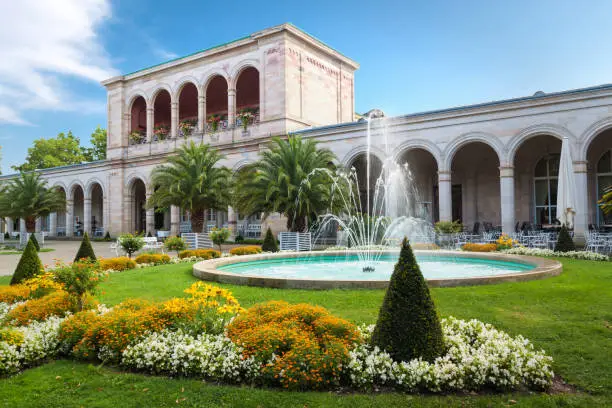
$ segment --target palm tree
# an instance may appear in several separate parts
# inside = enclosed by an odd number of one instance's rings
[[[246,214],[262,213],[266,216],[275,212],[281,213],[287,217],[287,228],[294,232],[301,232],[306,230],[308,222],[316,220],[317,216],[329,210],[330,206],[332,178],[323,171],[316,171],[316,169],[331,169],[335,157],[331,151],[323,148],[319,149],[315,141],[311,139],[304,140],[299,137],[289,137],[285,140],[277,137],[272,140],[270,149],[261,153],[260,160],[242,169],[236,176],[234,200],[239,211]]]
[[[152,184],[157,187],[146,204],[150,207],[166,208],[175,205],[190,212],[192,232],[202,232],[204,224],[204,211],[208,209],[220,210],[226,209],[230,199],[230,193],[231,171],[225,167],[217,167],[217,163],[224,157],[204,143],[197,145],[192,141],[178,149],[177,154],[168,158],[168,164],[156,167],[152,174]]]
[[[18,218],[24,219],[26,224],[26,230],[32,233],[35,229],[36,220],[40,217],[46,216],[51,213],[66,210],[66,201],[65,194],[54,188],[47,188],[47,181],[42,179],[40,174],[35,172],[28,173],[23,173],[17,178],[10,181],[0,189],[0,214],[5,217]]]

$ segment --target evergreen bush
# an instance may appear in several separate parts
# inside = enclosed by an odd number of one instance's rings
[[[271,230],[269,226],[268,228],[263,242],[262,248],[262,252],[278,252],[279,248],[276,240],[273,235]]]
[[[566,252],[575,251],[575,245],[571,237],[567,228],[564,223],[559,232],[556,244],[554,250],[556,252]]]
[[[96,261],[96,257],[87,232],[85,232],[83,239],[74,260],[76,262],[82,259],[88,259],[91,261]]]
[[[107,231],[104,237],[104,241],[105,241],[109,242],[113,240],[112,239],[109,232]]]
[[[443,336],[440,322],[426,282],[420,270],[408,241],[404,238],[399,258],[389,283],[372,337],[372,344],[388,352],[395,361],[408,361],[418,358],[431,362],[437,357],[443,354],[444,350]]]
[[[5,240],[11,239],[10,238],[10,234],[7,232],[5,232],[4,235]]]
[[[41,274],[42,270],[42,265],[34,244],[31,240],[29,240],[21,257],[10,282],[11,285],[17,284]]]
[[[31,240],[35,247],[37,252],[40,252],[40,246],[36,238],[34,233],[30,234],[30,240]]]
[[[244,238],[243,236],[239,235],[237,235],[234,240],[234,241],[236,244],[241,243],[243,243],[245,239]]]

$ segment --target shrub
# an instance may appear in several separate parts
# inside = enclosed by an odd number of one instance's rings
[[[372,337],[372,344],[379,347],[389,353],[395,361],[409,361],[416,358],[421,358],[426,361],[432,361],[444,351],[442,331],[438,316],[426,282],[420,270],[408,241],[405,237],[402,245],[400,256],[390,280]]]
[[[0,330],[0,342],[5,342],[9,344],[9,345],[18,346],[22,344],[24,340],[24,336],[22,332],[17,329],[13,328],[4,328]]]
[[[261,372],[264,381],[272,385],[279,384],[287,388],[296,389],[321,388],[336,383],[339,378],[342,367],[348,362],[349,350],[360,338],[355,326],[345,320],[334,317],[325,308],[304,304],[291,305],[282,301],[273,301],[256,305],[236,317],[227,327],[227,335],[235,343],[244,348],[244,354],[248,357],[253,357],[264,363]]]
[[[202,258],[206,260],[215,258],[219,258],[222,254],[220,252],[212,249],[196,249],[192,250],[187,250],[181,251],[178,255],[180,259],[195,257],[198,258]]]
[[[137,264],[152,264],[157,265],[166,264],[170,263],[170,256],[165,254],[141,254],[134,259]]]
[[[30,234],[30,238],[29,239],[31,240],[35,247],[37,252],[40,252],[40,246],[35,235],[36,234]]]
[[[128,254],[128,258],[131,258],[132,254],[138,251],[144,247],[145,243],[142,237],[136,235],[128,234],[124,234],[119,237],[119,242],[124,251]]]
[[[243,236],[239,235],[237,235],[234,240],[234,241],[236,244],[244,242],[244,240],[245,240]]]
[[[213,228],[209,234],[209,238],[210,237],[212,242],[216,245],[218,245],[220,253],[222,250],[221,245],[228,239],[231,234],[231,231],[227,228]]]
[[[176,251],[177,255],[178,255],[180,251],[184,250],[187,248],[187,244],[183,238],[176,236],[172,236],[174,237],[169,237],[165,240],[164,244],[165,248],[169,251]]]
[[[262,248],[258,246],[245,246],[241,247],[237,247],[230,250],[230,254],[233,255],[247,255],[258,254],[262,252]]]
[[[76,306],[70,295],[64,291],[58,291],[37,299],[32,299],[10,311],[7,316],[7,320],[19,326],[27,325],[34,321],[42,321],[52,316],[63,316],[68,312],[75,312]],[[96,303],[91,299],[86,299],[83,304],[83,308],[92,308]]]
[[[94,311],[90,310],[86,311],[82,311],[70,316],[61,323],[59,336],[61,351],[68,354],[72,351],[74,347],[84,336],[89,327],[94,324],[98,316]]]
[[[51,272],[45,272],[25,281],[21,284],[28,287],[30,291],[30,298],[39,298],[47,295],[54,291],[60,290],[64,289],[63,285],[56,280],[56,276]],[[60,267],[62,266],[59,262],[56,266]]]
[[[112,239],[110,235],[109,231],[107,231],[103,239],[104,241],[108,242],[112,241]]]
[[[466,243],[460,248],[464,251],[473,252],[495,252],[498,248],[497,244],[491,243]]]
[[[575,245],[571,237],[567,228],[564,223],[561,228],[559,232],[557,240],[554,251],[557,252],[566,252],[575,251]]]
[[[28,240],[26,247],[19,261],[10,283],[12,285],[20,283],[25,280],[34,277],[42,272],[42,265],[35,247],[32,241]]]
[[[437,233],[443,233],[447,234],[452,233],[456,233],[461,232],[463,227],[461,223],[458,221],[440,221],[435,223],[434,228]]]
[[[7,232],[4,233],[4,238],[5,240],[9,240],[10,238],[10,234]]]
[[[123,271],[136,268],[136,261],[132,260],[127,257],[117,257],[113,258],[102,259],[99,261],[100,269],[103,271],[110,270],[119,271]]]
[[[265,236],[262,247],[262,251],[265,252],[278,252],[279,248],[276,240],[273,235],[271,230],[269,226],[268,228],[265,235]]]
[[[85,260],[87,259],[82,257],[83,261],[75,262],[70,266],[56,269],[54,272],[57,281],[63,285],[64,289],[70,296],[76,306],[76,311],[82,311],[84,307],[86,296],[95,294],[101,277],[98,264],[94,262]]]
[[[21,301],[27,300],[30,296],[31,290],[27,285],[21,284],[14,284],[16,285],[4,286],[0,286],[0,303],[5,303],[10,304]]]
[[[511,238],[511,237],[504,233],[498,238],[496,242],[497,250],[503,250],[510,249],[519,244],[519,242]]]
[[[92,261],[96,261],[96,257],[87,232],[85,232],[83,239],[81,242],[79,249],[75,257],[74,262],[84,259],[88,259]]]

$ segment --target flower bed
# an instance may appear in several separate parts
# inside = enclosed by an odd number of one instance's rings
[[[252,245],[254,246],[245,246],[233,248],[228,252],[232,255],[239,255],[237,256],[246,255],[252,255],[262,253],[262,250],[260,246],[256,246]]]
[[[523,247],[517,247],[502,251],[503,253],[515,255],[540,256],[545,257],[562,257],[582,260],[601,261],[610,261],[610,257],[598,253],[586,251],[579,251],[557,252],[550,249],[531,248]]]
[[[460,248],[464,251],[473,252],[493,252],[497,251],[497,245],[493,243],[466,243]]]

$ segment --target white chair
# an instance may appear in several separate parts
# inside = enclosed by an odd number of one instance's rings
[[[114,242],[110,244],[110,249],[115,251],[116,255],[119,256],[120,256],[120,252],[124,251],[123,250],[121,245],[120,238],[116,238],[118,239]]]
[[[159,250],[163,253],[164,244],[163,243],[158,241],[156,237],[144,237],[143,239],[145,243],[144,247],[142,248],[145,250]]]

